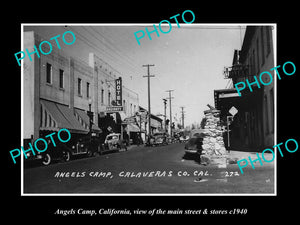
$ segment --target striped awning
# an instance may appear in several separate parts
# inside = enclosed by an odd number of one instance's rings
[[[75,133],[88,134],[89,130],[81,125],[79,121],[75,116],[73,110],[68,107],[68,106],[57,103],[42,99],[40,99],[41,108],[40,129],[41,130],[52,130],[56,131],[61,129],[64,128],[68,129],[70,132]]]
[[[86,112],[83,110],[75,108],[74,111],[75,111],[75,115],[81,124],[88,129],[89,127],[89,118]],[[102,131],[96,124],[92,123],[92,131],[99,133],[103,132]]]

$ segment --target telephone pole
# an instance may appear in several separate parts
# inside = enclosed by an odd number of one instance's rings
[[[181,106],[183,107],[179,107],[181,108],[182,122],[182,129],[184,129],[184,113],[186,112],[183,111],[185,107]]]
[[[169,92],[169,99],[168,97],[169,101],[170,115],[170,136],[172,139],[172,110],[171,99],[175,97],[170,96],[172,95],[170,94],[175,90],[168,90],[165,92]]]
[[[167,99],[163,99],[164,103],[164,128],[165,132],[167,132],[166,121],[166,109]]]
[[[150,96],[150,77],[154,77],[154,75],[150,75],[150,66],[154,66],[154,64],[146,64],[148,65],[143,65],[141,66],[149,68],[147,70],[147,75],[142,77],[147,77],[148,79],[148,115],[149,113],[148,118],[148,130],[149,128],[148,135],[148,141],[147,139],[148,144],[150,143],[151,127],[151,113]]]

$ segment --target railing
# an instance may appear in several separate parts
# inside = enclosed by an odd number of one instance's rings
[[[245,77],[249,76],[249,69],[248,65],[237,64],[230,67],[224,67],[223,74],[224,74],[224,78],[227,79],[239,77]]]

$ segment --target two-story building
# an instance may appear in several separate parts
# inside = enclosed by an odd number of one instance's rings
[[[89,54],[89,66],[84,62],[66,54],[62,51],[52,46],[53,48],[50,54],[31,54],[31,60],[26,56],[23,61],[23,103],[22,107],[23,125],[23,137],[25,142],[31,141],[45,135],[50,132],[57,131],[62,128],[67,128],[75,139],[77,135],[83,135],[88,133],[90,129],[87,111],[93,112],[93,119],[92,132],[99,134],[106,132],[108,127],[112,132],[120,132],[123,120],[138,111],[139,103],[138,94],[130,90],[123,85],[122,94],[124,110],[119,112],[108,112],[107,107],[114,105],[116,98],[116,89],[115,80],[120,77],[117,71],[108,64],[93,53]],[[25,31],[23,37],[23,48],[30,52],[34,52],[34,46],[39,46],[43,38],[32,31]],[[46,45],[42,45],[43,52],[49,52]]]

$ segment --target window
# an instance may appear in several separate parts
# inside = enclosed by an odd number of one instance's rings
[[[269,108],[268,103],[268,99],[266,94],[264,97],[264,109],[265,119],[264,117],[265,121],[265,131],[267,135],[269,132],[269,121],[268,110]]]
[[[82,86],[82,81],[79,77],[78,79],[78,95],[81,96],[82,95],[81,84]]]
[[[64,88],[64,71],[60,69],[59,70],[59,88]]]
[[[87,90],[86,97],[89,98],[90,96],[90,92],[89,94],[90,89],[89,91],[90,87],[90,83],[89,82],[85,83],[87,84],[86,88],[87,86]]]
[[[259,73],[259,66],[260,68],[259,64],[260,66],[259,52],[259,43],[257,38],[256,42],[256,46],[257,50],[256,48],[257,56],[257,73]]]
[[[270,104],[271,114],[271,124],[272,122],[271,127],[271,132],[274,132],[274,94],[273,87],[270,91],[270,102],[271,106]]]
[[[271,35],[270,34],[271,26],[266,26],[266,30],[265,28],[266,32],[266,36],[267,50],[267,56],[270,52],[271,48]]]
[[[104,101],[104,89],[101,89],[101,102],[103,105]]]
[[[112,104],[111,103],[111,93],[109,91],[108,96],[108,105]]]
[[[46,83],[51,84],[52,84],[52,65],[48,63],[46,65]]]
[[[256,61],[255,56],[255,49],[253,49],[252,57],[253,55],[252,59],[253,59],[252,63],[253,75],[255,75],[253,74],[257,72],[256,69],[256,64],[255,59]]]
[[[261,54],[262,60],[261,65],[265,64],[264,63],[265,58],[264,55],[264,42],[265,44],[264,39],[264,34],[263,36],[264,32],[263,34],[264,29],[262,28],[264,28],[262,25],[261,30]]]

